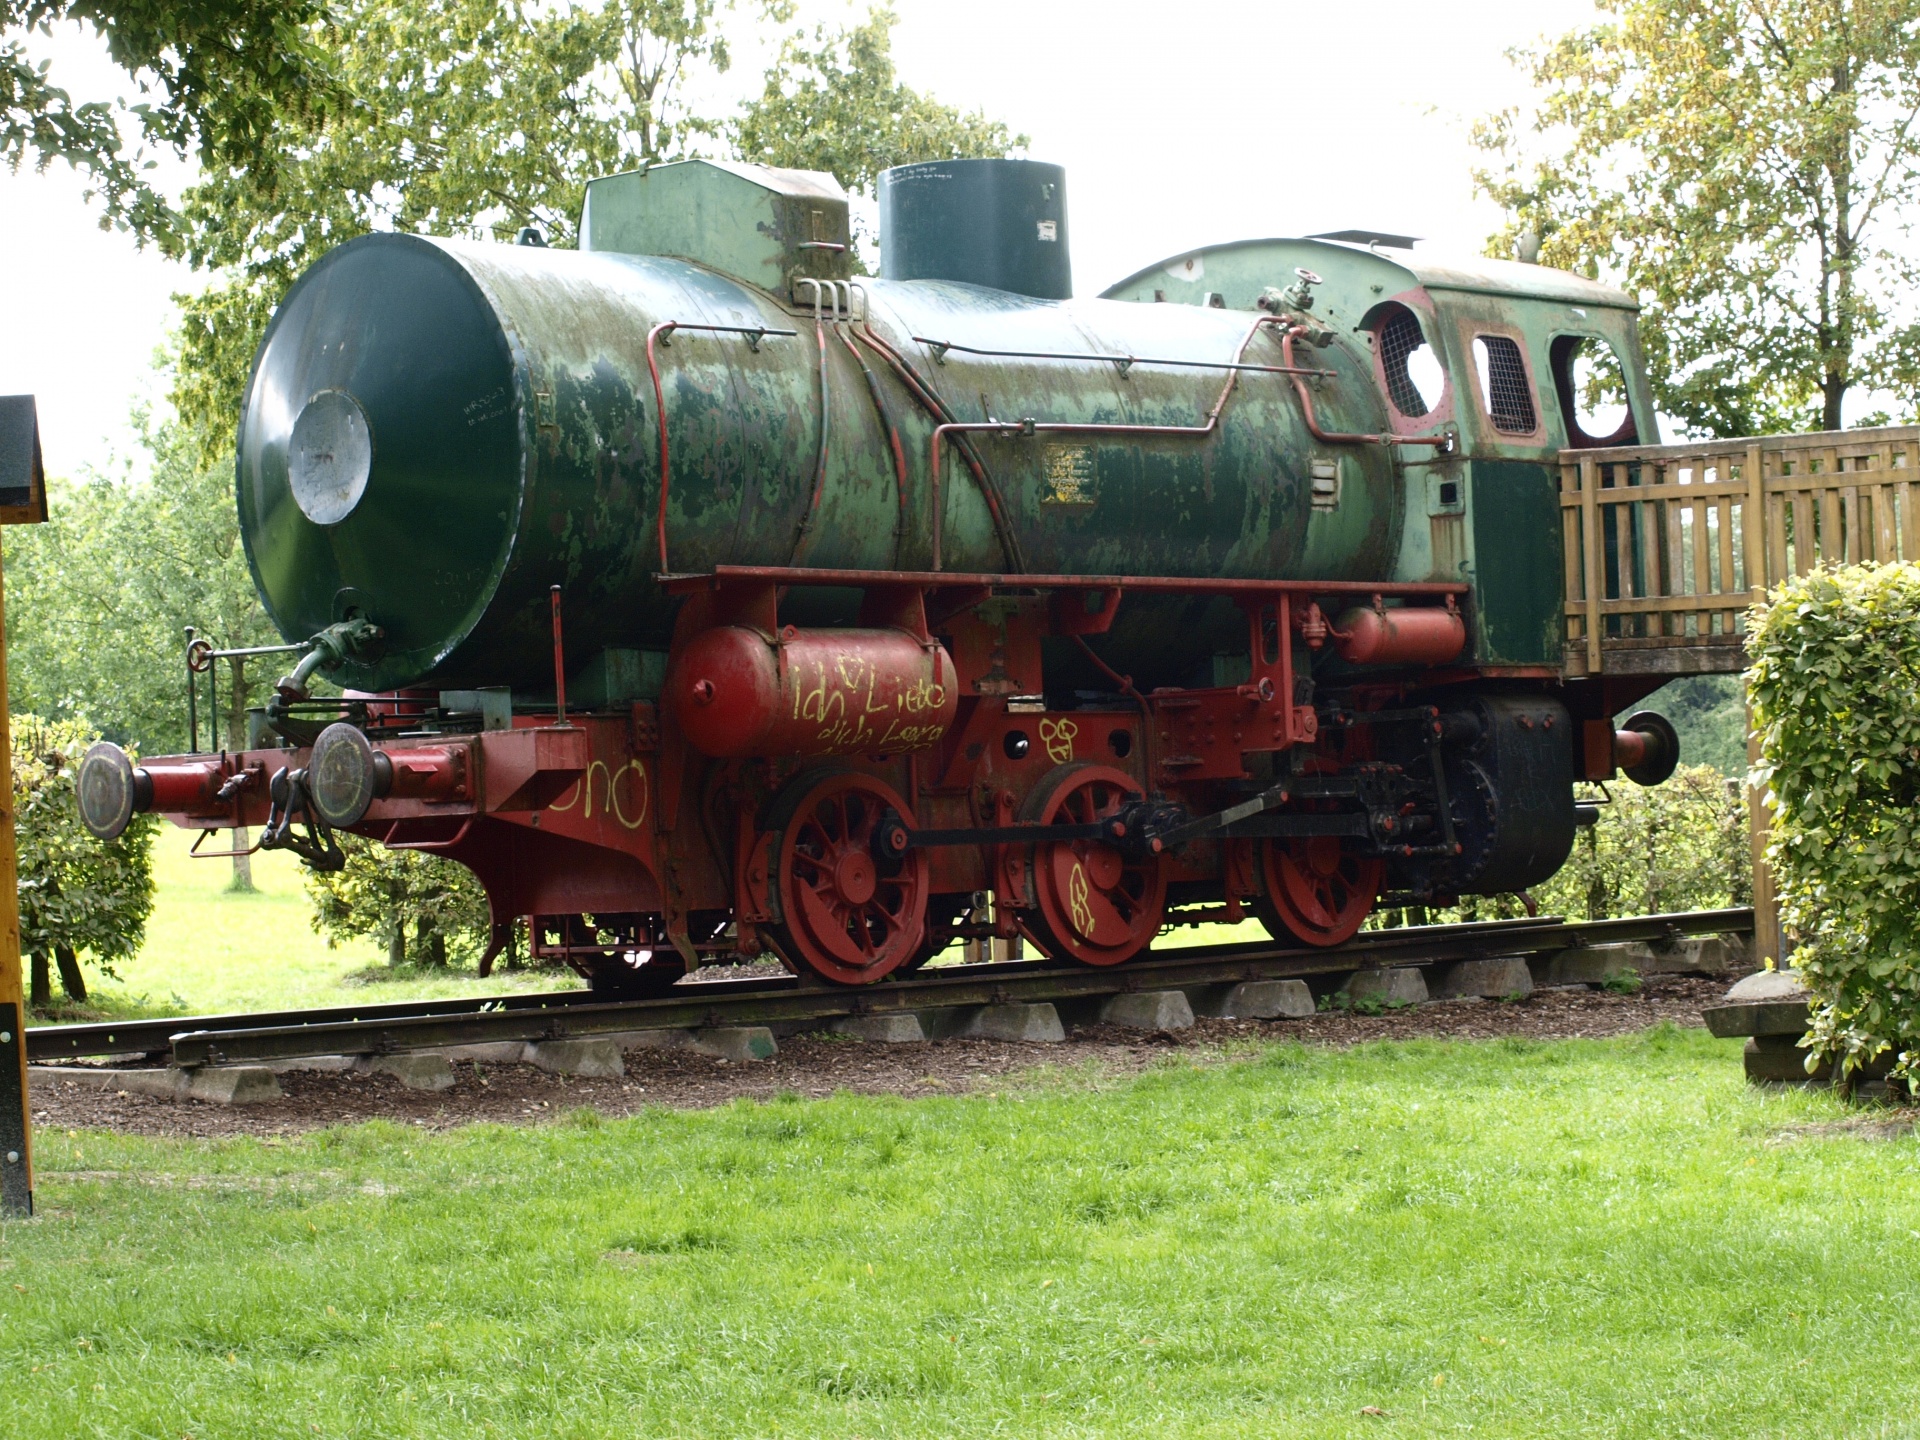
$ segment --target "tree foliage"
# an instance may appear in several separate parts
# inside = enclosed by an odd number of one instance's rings
[[[332,947],[348,939],[372,938],[387,947],[390,965],[413,964],[443,966],[477,958],[486,946],[492,928],[485,893],[472,873],[456,862],[418,851],[393,851],[351,835],[340,836],[348,862],[339,872],[307,871],[306,883],[315,908],[313,927]]]
[[[696,115],[684,100],[688,84],[726,70],[729,48],[715,25],[716,0],[611,0],[601,8],[538,6],[515,0],[339,0],[314,37],[345,100],[338,108],[281,117],[277,163],[263,172],[245,164],[212,164],[182,203],[184,252],[195,266],[223,271],[225,283],[183,301],[182,350],[173,399],[187,425],[210,437],[229,434],[254,350],[273,306],[298,274],[338,243],[378,229],[506,240],[523,224],[538,224],[555,244],[570,244],[587,179],[678,156],[718,131],[718,122]]]
[[[272,138],[287,114],[310,116],[324,109],[329,87],[309,30],[324,0],[0,0],[0,161],[13,169],[29,162],[42,170],[58,158],[88,172],[105,203],[107,220],[127,224],[144,237],[170,238],[173,218],[165,200],[148,185],[140,145],[156,145],[218,165],[272,167]],[[101,36],[111,57],[152,97],[130,108],[135,148],[131,152],[116,106],[106,99],[74,100],[45,61],[35,65],[28,53],[29,34],[74,21]]]
[[[602,6],[529,4],[519,0],[341,0],[316,42],[346,100],[339,106],[285,119],[275,166],[214,165],[183,202],[183,248],[195,265],[223,273],[223,283],[182,301],[181,354],[173,400],[187,425],[209,438],[228,435],[255,349],[273,306],[293,280],[329,248],[375,229],[501,240],[534,223],[554,245],[573,245],[585,184],[598,176],[702,154],[828,169],[856,188],[897,159],[1004,152],[1016,141],[1003,126],[947,108],[897,82],[890,53],[891,13],[879,10],[849,33],[821,33],[786,45],[757,98],[733,116],[702,104],[732,64],[723,0],[610,0]],[[769,24],[787,19],[786,0],[764,0],[753,13]]]
[[[14,705],[60,721],[86,716],[110,738],[162,754],[187,748],[183,629],[191,623],[221,646],[275,643],[279,638],[259,603],[237,529],[230,454],[205,465],[182,427],[169,425],[146,432],[154,463],[151,478],[140,483],[99,477],[57,490],[51,501],[52,523],[5,531],[9,681]],[[246,678],[250,690],[274,678],[258,666]],[[207,743],[213,718],[202,715],[202,744]],[[222,692],[230,692],[233,674],[221,674]],[[221,694],[221,710],[230,714],[227,693]]]
[[[81,756],[98,735],[81,719],[50,722],[25,714],[13,718],[11,757],[22,953],[32,958],[31,1004],[43,1011],[51,1002],[49,957],[56,961],[68,998],[83,1002],[87,996],[79,958],[82,954],[105,975],[138,951],[153,903],[152,844],[159,820],[140,814],[118,839],[102,844],[81,823],[73,781]]]
[[[1602,0],[1603,22],[1514,57],[1530,71],[1542,97],[1530,125],[1510,110],[1481,123],[1476,138],[1497,160],[1477,178],[1510,218],[1490,249],[1509,254],[1525,234],[1539,238],[1541,261],[1621,283],[1644,299],[1643,328],[1659,407],[1697,433],[1726,436],[1841,426],[1844,400],[1855,389],[1895,392],[1908,415],[1920,363],[1920,331],[1905,300],[1920,272],[1903,242],[1920,190],[1920,7],[1911,0]]]
[[[742,157],[772,165],[832,172],[848,189],[871,194],[880,171],[897,165],[947,158],[1002,157],[1027,145],[1027,138],[981,112],[964,113],[899,83],[891,52],[891,33],[897,18],[890,9],[875,8],[863,23],[849,30],[790,36],[767,75],[762,93],[744,107],[732,134]]]
[[[1889,1050],[1910,1082],[1920,1074],[1920,567],[1893,565],[1816,571],[1779,585],[1749,625],[1749,689],[1774,815],[1769,857],[1780,899],[1782,928],[1795,941],[1792,959],[1814,996],[1810,1048],[1839,1062],[1843,1075]]]

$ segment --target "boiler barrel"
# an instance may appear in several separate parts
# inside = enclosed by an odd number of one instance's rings
[[[1242,373],[1211,436],[1112,431],[969,437],[988,486],[948,443],[935,494],[927,404],[851,323],[815,325],[813,312],[683,260],[387,236],[364,236],[325,256],[287,295],[262,342],[240,420],[237,484],[242,537],[268,612],[290,640],[357,613],[383,628],[385,641],[331,677],[361,691],[417,684],[551,687],[550,585],[565,586],[566,652],[577,667],[606,649],[666,650],[676,602],[659,587],[663,395],[669,477],[664,529],[670,569],[684,573],[726,563],[918,570],[932,567],[935,506],[947,570],[1376,580],[1390,576],[1404,505],[1389,456],[1379,447],[1315,442],[1287,377]],[[1199,427],[1230,372],[1154,361],[1227,362],[1244,342],[1247,364],[1278,365],[1281,346],[1253,313],[1108,301],[1045,301],[958,282],[869,281],[854,302],[956,420]],[[1244,623],[1230,605],[1134,594],[1105,641],[1139,682],[1182,674],[1212,646],[1244,648]],[[1315,386],[1321,427],[1372,432],[1386,427],[1367,355],[1344,342],[1300,350],[1303,363],[1335,372]]]

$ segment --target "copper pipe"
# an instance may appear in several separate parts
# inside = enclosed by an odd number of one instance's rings
[[[898,503],[895,554],[898,563],[899,545],[906,532],[909,520],[909,481],[905,451],[899,430],[886,400],[877,376],[862,357],[850,334],[843,332],[840,338],[864,377],[892,458],[896,479]]]
[[[1384,444],[1430,445],[1445,449],[1452,447],[1451,435],[1427,436],[1331,432],[1323,431],[1317,421],[1310,392],[1301,371],[1293,370],[1293,382],[1309,432],[1316,440],[1326,444]],[[1294,337],[1302,331],[1297,324],[1289,321],[1281,333],[1283,363],[1287,368],[1294,365],[1293,349]]]
[[[1010,421],[948,422],[935,427],[931,443],[931,487],[936,500],[940,492],[941,442],[949,434],[988,433],[1007,438],[1043,433],[1116,435],[1121,434],[1152,435],[1198,439],[1212,434],[1239,380],[1238,367],[1247,347],[1262,327],[1275,324],[1291,324],[1280,317],[1262,316],[1255,320],[1234,351],[1226,380],[1202,424],[1187,426],[1122,423]],[[942,569],[942,541],[937,512],[933,540],[933,569]],[[1293,375],[1296,386],[1305,383],[1298,374]],[[1291,367],[1290,353],[1285,359]]]
[[[949,352],[996,358],[1103,362],[1114,364],[1125,374],[1134,366],[1178,367],[1333,378],[1338,372],[1322,368],[1304,368],[1287,364],[1276,366],[1241,363],[1237,358],[1232,361],[1217,361],[1147,357],[1089,352],[1038,352],[985,349],[913,335],[912,340],[933,349],[937,363]]]
[[[823,316],[823,297],[825,289],[834,282],[801,277],[795,283],[809,285],[813,288],[813,307],[818,358],[818,375],[820,418],[816,463],[808,503],[800,521],[795,538],[794,563],[800,562],[823,496],[828,465],[831,415],[828,352]],[[837,286],[833,289],[834,323],[839,324],[839,293]]]
[[[556,685],[557,724],[564,727],[567,723],[564,650],[562,616],[562,587],[557,583],[550,586],[554,669]]]
[[[1017,537],[1007,520],[997,487],[973,449],[963,439],[956,442],[956,448],[972,474],[987,506],[1005,557],[1010,567],[1017,571],[1024,568],[1024,559]],[[902,382],[938,424],[951,421],[953,414],[900,354],[875,331],[868,319],[855,334],[886,361]],[[943,524],[940,488],[936,466],[930,486],[931,525],[936,554],[939,550]]]

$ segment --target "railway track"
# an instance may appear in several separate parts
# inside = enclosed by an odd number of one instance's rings
[[[28,1056],[35,1064],[109,1054],[162,1060],[179,1067],[301,1059],[318,1055],[395,1053],[473,1043],[573,1039],[635,1031],[774,1024],[975,1006],[1096,998],[1124,992],[1178,989],[1256,980],[1325,976],[1381,967],[1429,967],[1467,959],[1546,956],[1570,948],[1641,942],[1661,945],[1689,936],[1752,932],[1752,910],[1742,908],[1586,922],[1518,920],[1373,931],[1331,950],[1292,948],[1261,942],[1157,950],[1125,966],[1103,969],[1025,961],[940,967],[869,987],[834,987],[805,983],[794,976],[683,982],[662,998],[608,1002],[584,990],[463,1000],[419,1001],[288,1012],[226,1015],[28,1028]]]

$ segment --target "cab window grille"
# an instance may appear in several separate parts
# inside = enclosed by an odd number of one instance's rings
[[[1498,431],[1510,434],[1531,434],[1538,426],[1537,414],[1525,363],[1519,344],[1508,336],[1481,335],[1475,341],[1480,379],[1489,417]]]
[[[1430,408],[1410,373],[1408,358],[1427,344],[1418,320],[1410,309],[1396,306],[1394,310],[1376,329],[1377,343],[1390,400],[1402,415],[1413,418],[1426,415]]]

